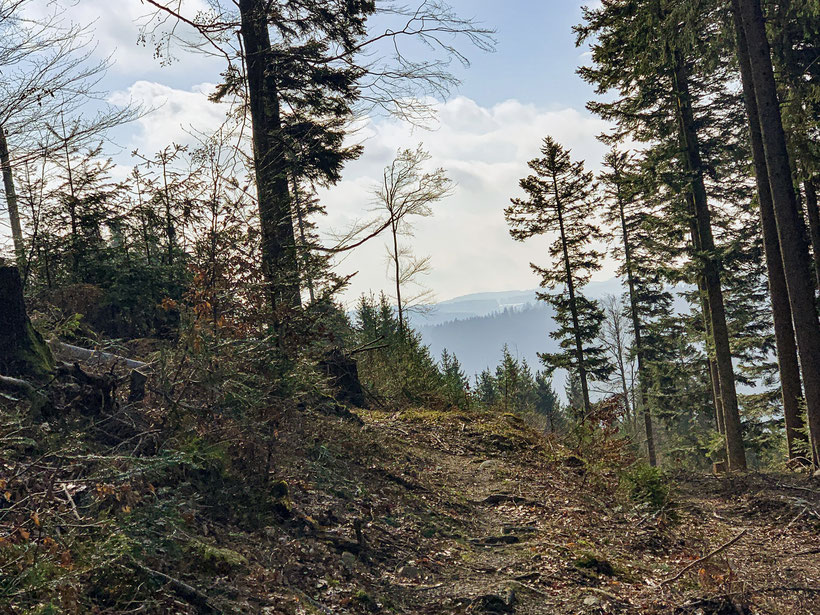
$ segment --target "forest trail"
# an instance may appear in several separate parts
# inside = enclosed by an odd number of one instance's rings
[[[288,527],[266,530],[281,548],[265,553],[267,573],[278,587],[260,611],[268,614],[384,612],[405,613],[820,613],[820,487],[800,476],[753,475],[721,478],[694,474],[678,476],[667,504],[658,511],[636,505],[620,490],[616,461],[625,454],[611,443],[599,443],[593,459],[586,461],[528,427],[517,416],[410,410],[402,412],[363,412],[363,426],[324,417],[314,420],[293,416],[288,433],[290,457],[280,468],[289,483],[297,516]],[[701,563],[692,563],[740,535],[740,539]]]
[[[723,477],[680,473],[665,481],[638,463],[622,440],[600,436],[570,450],[573,436],[550,437],[513,414],[452,409],[358,410],[353,415],[331,404],[324,409],[290,407],[278,420],[269,481],[264,478],[264,459],[191,437],[174,449],[158,446],[160,430],[149,426],[153,410],[130,406],[102,419],[71,412],[50,424],[10,422],[0,425],[0,454],[3,492],[0,508],[0,590],[24,604],[51,604],[60,610],[22,611],[0,599],[0,612],[126,613],[202,615],[455,614],[773,614],[820,614],[820,485],[803,475],[753,474]],[[238,435],[229,446],[248,447]],[[80,395],[77,403],[86,408],[89,398]]]

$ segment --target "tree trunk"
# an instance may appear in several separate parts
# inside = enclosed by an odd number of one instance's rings
[[[795,447],[795,440],[806,438],[802,432],[803,424],[800,408],[802,394],[795,338],[781,253],[760,125],[746,41],[739,12],[738,0],[733,0],[733,15],[736,32],[738,55],[745,106],[748,115],[749,135],[757,187],[759,209],[773,315],[773,319],[789,458],[793,459],[797,454]],[[807,206],[811,220],[812,203],[807,188]],[[815,251],[815,265],[820,254],[816,246]],[[820,242],[820,220],[818,220],[818,239]],[[814,210],[817,219],[817,205],[815,197]]]
[[[587,378],[587,374],[584,364],[584,357],[583,346],[580,331],[580,325],[573,280],[564,225],[562,205],[556,181],[553,176],[553,184],[563,253],[565,265],[567,290],[569,295],[570,307],[576,345],[576,358],[578,365],[578,373],[581,384],[585,418],[591,411],[591,406]]]
[[[0,167],[2,167],[2,172],[5,195],[16,259],[18,267],[22,270],[25,266],[25,247],[22,232],[17,200],[16,191],[13,179],[13,171],[11,166],[9,150],[4,127],[0,125]]]
[[[748,56],[756,100],[774,210],[802,372],[810,433],[813,463],[820,463],[820,329],[815,302],[813,282],[803,220],[798,208],[792,178],[770,53],[761,6],[759,0],[739,0],[738,5],[747,45]]]
[[[299,230],[301,247],[303,254],[302,262],[304,267],[303,276],[308,289],[310,304],[315,303],[315,292],[312,271],[310,271],[310,248],[307,241],[306,224],[300,196],[298,179],[294,174],[292,179],[293,183],[293,201]]]
[[[23,295],[22,281],[17,266],[0,267],[0,332],[0,373],[7,376],[43,380],[51,375],[55,366],[52,354],[42,337],[34,328],[27,315]]]
[[[398,231],[397,226],[397,222],[394,218],[391,222],[391,229],[393,245],[394,265],[395,270],[397,303],[399,324],[399,331],[401,339],[404,340],[404,316],[401,295],[400,264],[398,249],[397,235]]]
[[[725,430],[723,406],[722,402],[718,371],[716,361],[711,357],[708,358],[710,384],[712,391],[712,399],[715,410],[715,425],[718,433],[725,437]]]
[[[163,174],[162,172],[163,182],[163,200],[165,211],[166,239],[168,243],[167,248],[167,262],[170,267],[174,262],[174,255],[176,239],[176,231],[173,216],[170,190],[168,182],[167,169],[168,160],[163,155],[162,160]]]
[[[725,431],[724,414],[719,375],[713,347],[707,347],[707,358],[712,399],[715,412],[715,427],[720,435],[725,437],[726,429]],[[699,276],[698,281],[698,293],[701,303],[702,317],[704,329],[708,346],[713,338],[710,313],[705,283],[703,276]],[[692,230],[693,236],[693,244],[696,240],[697,230]]]
[[[674,91],[676,98],[680,137],[685,166],[690,178],[690,199],[697,228],[696,258],[700,259],[708,299],[712,333],[723,409],[728,464],[730,470],[746,470],[746,462],[731,353],[724,301],[721,285],[720,272],[711,225],[711,217],[705,188],[699,142],[694,126],[694,117],[688,83],[688,75],[682,58],[677,58],[674,73]]]
[[[820,211],[818,211],[818,199],[813,177],[804,181],[804,185],[806,200],[806,207],[807,217],[809,224],[810,236],[813,254],[813,261],[816,280],[818,289],[820,289]]]
[[[636,353],[641,407],[647,444],[648,459],[651,466],[656,466],[657,462],[650,407],[648,401],[646,374],[644,363],[641,326],[638,309],[638,302],[632,265],[631,246],[625,214],[623,199],[618,188],[618,197],[619,211],[623,240],[628,287],[629,291],[630,309]]]
[[[270,4],[264,0],[238,0],[241,22],[241,33],[245,56],[251,119],[253,127],[254,165],[257,186],[262,242],[262,268],[268,287],[269,299],[273,309],[275,327],[285,323],[289,311],[301,307],[301,302],[297,255],[290,199],[286,145],[283,141],[279,96],[267,19],[266,9]]]

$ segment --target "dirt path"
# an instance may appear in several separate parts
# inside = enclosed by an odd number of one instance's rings
[[[515,613],[519,614],[576,613],[820,613],[820,487],[804,478],[754,475],[732,478],[679,475],[669,505],[659,514],[634,505],[618,489],[617,473],[582,461],[511,416],[497,417],[424,412],[389,413],[367,413],[364,427],[312,424],[300,435],[312,438],[313,453],[294,450],[291,481],[296,509],[316,526],[298,525],[272,533],[279,551],[264,554],[279,590],[266,613]],[[669,582],[678,572],[742,533],[738,541]]]

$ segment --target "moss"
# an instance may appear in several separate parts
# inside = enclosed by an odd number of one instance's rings
[[[54,372],[55,366],[55,360],[51,351],[42,336],[29,321],[26,326],[26,333],[28,340],[21,349],[21,360],[25,361],[30,367],[32,375],[38,378],[47,378]]]
[[[368,608],[372,608],[376,606],[376,604],[372,597],[364,590],[360,589],[353,595],[353,600],[363,606]]]
[[[598,574],[602,574],[606,576],[614,576],[615,570],[611,563],[607,560],[602,558],[599,556],[589,552],[587,552],[580,555],[574,562],[575,567],[586,570],[591,570]]]
[[[0,272],[0,329],[4,333],[0,338],[0,371],[5,375],[27,379],[47,380],[52,374],[55,367],[54,357],[42,337],[32,324],[26,312],[21,278],[16,267],[2,266]]]
[[[196,566],[204,571],[220,573],[227,573],[247,565],[249,561],[243,555],[233,550],[198,541],[191,541],[187,546],[189,552],[196,556]]]
[[[289,487],[287,482],[283,480],[274,482],[271,488],[271,495],[275,498],[285,498],[289,497]]]

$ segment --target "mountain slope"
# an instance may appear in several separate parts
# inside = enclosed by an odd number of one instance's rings
[[[819,613],[820,496],[809,480],[795,476],[683,476],[669,496],[662,480],[634,474],[635,460],[625,442],[597,436],[572,450],[513,415],[483,411],[381,408],[344,419],[293,404],[279,416],[269,475],[263,461],[246,466],[223,445],[176,437],[156,418],[158,408],[129,406],[84,416],[84,402],[51,423],[11,422],[12,410],[6,406],[0,436],[0,480],[0,605],[11,613],[85,613],[321,615],[340,614],[639,614]],[[134,439],[133,425],[146,426]]]

